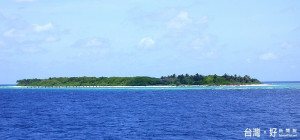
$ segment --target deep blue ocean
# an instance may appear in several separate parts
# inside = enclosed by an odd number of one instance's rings
[[[286,139],[300,139],[300,82],[287,82],[283,83],[273,82],[269,82],[270,86],[255,86],[217,87],[184,87],[162,88],[46,88],[32,89],[9,86],[0,86],[0,139],[247,139],[273,139],[280,138],[279,134],[288,135],[287,137],[280,137]],[[254,128],[259,128],[260,136],[254,136]],[[251,131],[250,135],[246,136],[246,131],[249,135],[249,128]],[[271,134],[271,130],[277,132]]]

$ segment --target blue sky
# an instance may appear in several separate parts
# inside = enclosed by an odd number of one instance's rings
[[[50,1],[42,0],[1,0],[0,5],[0,84],[15,83],[17,79],[80,76],[149,76],[158,77],[171,74],[199,73],[204,75],[213,74],[221,75],[225,73],[243,75],[247,74],[262,81],[283,80],[300,80],[300,1],[292,0],[283,0],[279,1],[273,0],[266,1],[254,0],[209,1],[191,0],[165,0],[161,1],[147,0],[76,0],[68,1],[54,0]]]

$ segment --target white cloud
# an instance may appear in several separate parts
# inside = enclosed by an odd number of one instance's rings
[[[37,0],[13,0],[11,1],[18,2],[33,2]]]
[[[180,14],[175,15],[177,16],[171,20],[167,23],[167,28],[170,29],[179,31],[187,28],[191,28],[195,30],[196,30],[202,26],[208,23],[209,20],[207,16],[203,16],[198,19],[194,19],[190,18],[188,12],[182,11],[178,13]]]
[[[155,41],[150,37],[145,37],[141,39],[139,43],[139,46],[146,49],[148,48],[152,48],[155,43]]]
[[[93,47],[102,46],[104,44],[103,40],[97,38],[93,38],[95,39],[88,40],[85,45],[87,47]]]
[[[199,50],[200,49],[204,49],[202,48],[206,47],[210,45],[212,40],[210,36],[207,35],[202,38],[198,38],[192,42],[192,44],[193,48]]]
[[[0,11],[0,23],[2,27],[3,32],[0,33],[0,39],[2,43],[0,41],[0,47],[3,52],[9,52],[5,54],[8,55],[16,55],[20,53],[23,54],[32,53],[36,53],[40,52],[47,51],[47,46],[49,42],[59,41],[60,39],[60,34],[66,34],[59,30],[57,30],[53,24],[49,22],[44,24],[39,25],[35,25],[24,20],[22,16],[7,16],[9,17],[3,16]]]
[[[192,23],[192,19],[190,19],[187,12],[181,11],[183,12],[181,12],[173,19],[167,24],[167,27],[171,29],[177,29],[177,30],[181,29],[187,25],[191,23]]]
[[[252,59],[248,58],[246,60],[247,63],[252,63]]]
[[[96,37],[93,38],[81,39],[76,41],[71,47],[72,47],[76,48],[75,53],[76,51],[78,52],[74,54],[77,54],[76,57],[88,58],[93,57],[102,57],[106,56],[111,52],[114,50],[110,47],[110,43],[108,39],[107,39]]]
[[[207,52],[203,53],[203,56],[207,58],[217,58],[218,57],[217,54],[217,50],[213,49]]]
[[[207,16],[203,16],[200,18],[201,19],[196,22],[199,24],[203,24],[208,23],[209,20]]]
[[[22,48],[23,53],[24,52],[31,53],[36,53],[41,52],[41,49],[37,47],[26,47]]]
[[[294,48],[294,45],[286,42],[285,42],[281,44],[281,47],[289,49],[292,48]]]
[[[7,31],[3,34],[3,36],[8,37],[24,37],[25,35],[25,33],[17,30],[15,29],[11,29]]]
[[[109,45],[109,41],[107,39],[99,38],[91,38],[89,39],[83,39],[79,40],[72,45],[74,47],[78,47],[93,48],[100,48],[107,47]]]
[[[265,53],[260,56],[260,59],[265,60],[273,60],[277,58],[277,57],[274,53],[270,52],[266,53]]]
[[[32,27],[14,28],[13,28],[3,33],[3,36],[6,37],[11,37],[9,38],[18,37],[24,37],[28,35],[28,36],[33,35],[35,34],[31,34],[35,32],[37,33],[45,31],[48,31],[54,29],[54,27],[52,23],[47,23],[49,24],[41,25],[33,25],[33,29]],[[49,39],[45,40],[47,41],[54,40],[49,38]]]
[[[35,32],[39,32],[46,31],[54,29],[54,27],[52,23],[47,23],[49,24],[41,25],[32,25],[34,26],[34,30]]]
[[[54,42],[59,40],[59,38],[53,37],[48,37],[44,40],[47,42]]]

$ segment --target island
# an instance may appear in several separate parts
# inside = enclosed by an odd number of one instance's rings
[[[260,81],[247,75],[243,76],[231,75],[225,74],[221,76],[215,75],[217,74],[204,76],[197,73],[198,74],[192,75],[186,74],[176,75],[176,74],[165,76],[161,76],[161,78],[150,77],[146,76],[126,77],[51,77],[47,79],[25,79],[17,81],[17,86],[188,86],[207,85],[211,86],[224,85],[242,85],[261,84]]]

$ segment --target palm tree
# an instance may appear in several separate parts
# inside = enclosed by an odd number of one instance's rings
[[[213,79],[213,83],[216,83],[217,81],[217,76],[218,75],[214,74]]]

